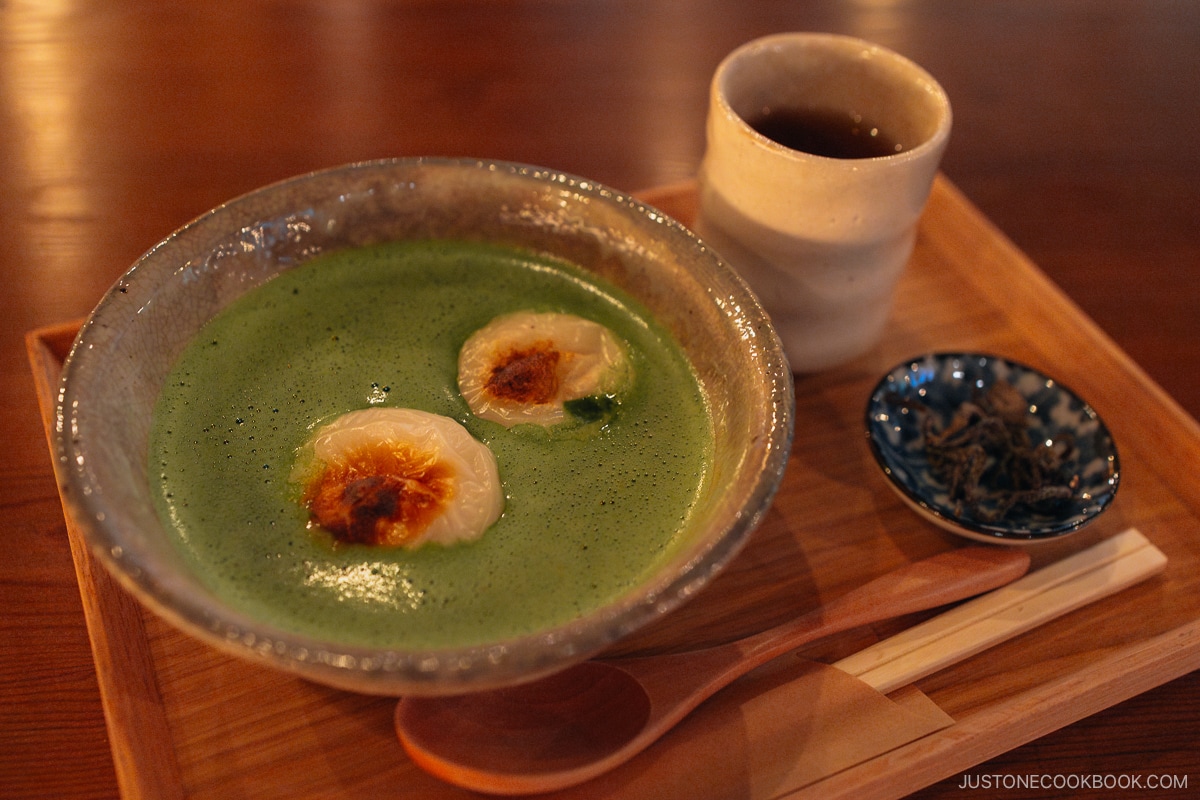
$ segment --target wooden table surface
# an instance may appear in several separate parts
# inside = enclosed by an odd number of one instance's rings
[[[31,329],[83,316],[135,258],[170,231],[219,202],[276,179],[349,161],[411,155],[477,156],[533,163],[572,172],[630,191],[690,178],[700,162],[709,76],[724,53],[755,36],[786,30],[827,30],[870,38],[918,60],[943,83],[955,107],[955,127],[943,166],[948,177],[1192,415],[1200,415],[1200,239],[1194,218],[1200,205],[1200,129],[1193,121],[1199,89],[1200,6],[1183,0],[818,2],[718,0],[415,0],[411,2],[216,0],[195,3],[0,1],[0,304],[0,426],[9,454],[0,467],[0,527],[7,547],[0,570],[0,796],[11,798],[115,797],[117,791],[76,581],[22,340]],[[1200,786],[1200,676],[1194,673],[1026,745],[973,770],[969,775],[1173,775]],[[917,793],[923,799],[966,795],[960,776]],[[1053,793],[1006,789],[1003,797],[1050,797]]]

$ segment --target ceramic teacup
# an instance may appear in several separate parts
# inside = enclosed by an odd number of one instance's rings
[[[951,109],[946,93],[923,68],[893,51],[853,37],[815,33],[784,33],[752,41],[729,54],[718,67],[711,84],[706,150],[700,173],[700,207],[695,230],[739,271],[759,296],[780,335],[793,371],[803,373],[838,366],[867,352],[882,336],[897,282],[913,250],[916,229],[950,133]]]

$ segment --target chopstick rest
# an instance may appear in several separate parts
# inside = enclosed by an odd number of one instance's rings
[[[833,664],[885,694],[1069,612],[1135,584],[1165,569],[1166,556],[1135,529],[1130,529],[1030,574],[1010,584],[970,601]]]

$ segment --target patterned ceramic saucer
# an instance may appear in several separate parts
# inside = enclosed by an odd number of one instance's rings
[[[1097,413],[1083,400],[1055,380],[1023,364],[987,354],[936,353],[915,358],[894,367],[873,390],[866,411],[866,431],[873,455],[901,497],[916,511],[945,529],[972,539],[1000,543],[1028,544],[1073,533],[1091,522],[1111,504],[1119,484],[1120,470],[1116,443]]]

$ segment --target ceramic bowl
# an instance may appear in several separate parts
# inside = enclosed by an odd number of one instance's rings
[[[170,622],[227,653],[261,662],[331,686],[383,695],[454,693],[526,681],[592,655],[635,629],[668,613],[706,584],[736,553],[768,507],[783,475],[792,437],[793,386],[777,336],[752,293],[726,264],[683,226],[634,198],[584,179],[550,170],[502,162],[425,159],[403,159],[350,165],[283,181],[222,205],[170,235],[141,258],[108,292],[83,326],[65,366],[60,398],[56,464],[70,515],[101,562],[142,602]],[[676,336],[697,374],[716,429],[711,486],[695,506],[697,525],[677,553],[624,596],[556,627],[513,638],[445,649],[375,648],[314,639],[275,628],[212,592],[191,572],[168,538],[152,502],[148,479],[148,434],[156,398],[175,359],[205,323],[233,300],[276,275],[325,252],[383,242],[430,238],[501,243],[563,258],[601,276],[637,299]]]
[[[1031,544],[1073,533],[1095,520],[1111,503],[1120,483],[1119,455],[1112,436],[1097,413],[1068,387],[1025,365],[989,354],[935,353],[904,362],[887,373],[871,393],[866,412],[866,430],[872,453],[894,488],[910,507],[948,531],[976,540],[997,543]],[[1009,397],[1019,444],[997,443],[993,437],[1005,398],[988,393],[998,386],[1015,390]],[[1027,444],[1035,457],[1051,459],[1035,469],[1029,469],[1020,444]],[[976,467],[981,476],[974,481],[968,476]]]

